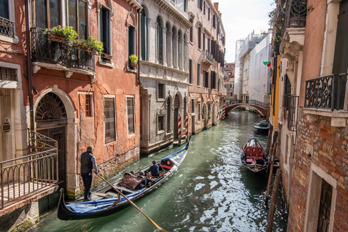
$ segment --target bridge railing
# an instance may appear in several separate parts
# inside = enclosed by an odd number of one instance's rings
[[[246,104],[255,105],[259,106],[263,108],[269,108],[270,106],[270,104],[269,103],[259,102],[261,101],[250,99],[252,100],[231,100],[226,102],[226,105],[229,106],[236,104]]]

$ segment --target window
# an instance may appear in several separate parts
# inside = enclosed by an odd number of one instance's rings
[[[204,0],[203,9],[203,13],[205,16],[206,12],[206,2]]]
[[[158,16],[157,21],[157,47],[156,45],[157,51],[157,59],[158,63],[163,64],[163,35],[162,24],[160,19]]]
[[[201,28],[199,25],[198,30],[198,48],[201,49]]]
[[[136,36],[135,27],[131,25],[129,25],[128,28],[128,56],[135,55],[136,53]],[[130,66],[130,61],[129,64]]]
[[[210,21],[210,7],[208,7],[208,21]]]
[[[202,9],[202,4],[203,0],[198,0],[198,7],[201,11]]]
[[[200,64],[197,64],[197,86],[200,86],[200,71],[201,69]]]
[[[128,134],[132,134],[135,133],[134,122],[134,97],[127,97],[127,109],[128,125]]]
[[[197,111],[198,115],[198,121],[202,120],[201,119],[201,105],[202,104],[198,103],[198,111],[197,109],[198,113]]]
[[[88,94],[86,94],[85,97],[85,116],[88,117],[92,117],[92,95]]]
[[[171,132],[170,131],[170,123],[171,125],[170,121],[171,117],[170,118],[171,114],[171,104],[170,99],[168,96],[167,103],[167,133]]]
[[[165,98],[164,94],[165,94],[164,88],[164,84],[160,83],[158,85],[158,98],[160,99],[164,99]]]
[[[192,61],[193,60],[189,59],[189,83],[192,84]]]
[[[158,131],[163,131],[164,129],[164,116],[158,116]]]
[[[187,12],[187,0],[184,0],[184,11]]]
[[[100,26],[99,24],[100,30],[100,40],[103,44],[103,53],[108,54],[110,55],[111,53],[110,32],[110,10],[105,7],[101,7],[100,12]]]
[[[114,98],[105,98],[104,103],[104,117],[105,137],[105,143],[111,142],[116,140],[115,121],[115,107]]]
[[[205,50],[205,33],[203,33],[203,50]]]
[[[213,15],[213,27],[216,28],[216,17],[217,16]]]
[[[71,26],[77,31],[79,40],[80,39],[87,39],[87,8],[88,10],[87,4],[85,0],[68,0],[68,25]],[[51,6],[50,9],[50,13],[56,12],[54,13],[57,14],[51,18],[56,17],[58,20],[59,11],[56,10],[58,6],[56,8],[52,10]],[[57,25],[52,24],[47,26],[51,28]],[[54,1],[57,2],[57,6],[59,1],[59,0]],[[36,8],[36,12],[38,12],[37,10]],[[45,0],[40,0],[43,1]]]
[[[210,38],[207,38],[207,51],[211,52],[210,44],[211,42],[210,43]]]
[[[0,67],[0,82],[1,80],[12,81],[17,81],[17,69],[8,68],[2,67]]]
[[[144,7],[141,12],[141,59],[144,60],[148,60],[148,18],[146,14]]]
[[[216,73],[212,71],[211,72],[211,89],[216,89]]]
[[[190,18],[190,21],[192,25],[190,28],[190,42],[193,42],[193,18]]]
[[[61,24],[59,15],[61,10],[60,7],[59,0],[36,0],[35,2],[36,22],[36,26],[39,28],[52,28],[60,24]],[[76,12],[76,0],[69,0],[69,12],[70,11],[74,10],[75,9],[73,18],[75,18]],[[75,8],[73,10],[73,5]],[[70,13],[69,15],[69,20],[70,18]],[[72,9],[70,9],[71,6]],[[76,28],[75,26],[74,29]]]
[[[209,73],[207,71],[203,70],[203,87],[208,88],[209,86],[208,87],[209,79]]]
[[[191,113],[195,113],[195,99],[191,99]]]

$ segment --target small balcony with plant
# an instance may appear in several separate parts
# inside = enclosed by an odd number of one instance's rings
[[[95,73],[95,61],[94,56],[102,54],[103,48],[103,43],[90,36],[85,40],[77,40],[78,34],[71,26],[58,26],[51,29],[46,29],[46,30],[34,28],[31,29],[32,57],[33,65],[53,69],[70,72],[75,72],[93,76]]]

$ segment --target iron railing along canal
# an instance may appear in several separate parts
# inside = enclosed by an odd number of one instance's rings
[[[24,156],[0,162],[0,209],[1,209],[10,204],[22,199],[28,198],[46,188],[56,186],[58,183],[58,146],[57,141],[33,131],[29,131],[28,134],[29,154]]]

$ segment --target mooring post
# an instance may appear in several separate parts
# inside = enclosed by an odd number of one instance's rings
[[[272,229],[274,218],[275,209],[278,196],[279,190],[280,181],[281,177],[281,169],[278,169],[276,173],[276,177],[275,179],[273,188],[272,193],[271,203],[270,208],[268,214],[267,227],[266,232],[272,232]]]
[[[271,181],[272,183],[273,171],[275,155],[278,139],[278,132],[275,132],[271,151],[271,159],[270,161],[271,163],[269,171],[269,176],[267,189],[266,198],[266,204],[268,204],[269,195],[270,191]]]

